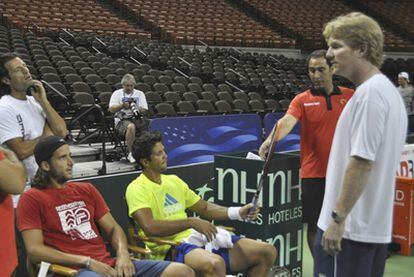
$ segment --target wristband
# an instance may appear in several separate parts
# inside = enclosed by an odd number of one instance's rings
[[[88,270],[89,269],[91,264],[91,258],[89,255],[87,262],[86,260],[85,266]]]
[[[0,150],[0,161],[5,159],[6,157],[3,151]]]
[[[240,211],[241,207],[228,207],[227,214],[230,220],[238,220],[242,221],[243,220],[241,216],[240,215]]]

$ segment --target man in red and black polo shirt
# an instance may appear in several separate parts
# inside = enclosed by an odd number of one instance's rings
[[[0,147],[0,235],[0,276],[11,276],[15,270],[18,264],[15,237],[14,211],[12,199],[10,194],[20,194],[24,189],[26,181],[26,172],[23,165],[12,151],[4,149]]]
[[[303,215],[303,222],[308,224],[308,229],[307,236],[309,248],[313,253],[313,243],[316,232],[316,225],[320,212],[324,196],[325,188],[325,179],[328,160],[336,125],[340,115],[346,104],[353,94],[353,90],[347,88],[334,86],[332,79],[332,73],[325,57],[327,50],[317,50],[310,54],[308,61],[308,73],[312,84],[311,88],[297,95],[291,102],[287,112],[278,122],[279,134],[276,141],[278,141],[285,137],[293,128],[298,121],[301,123],[301,140],[300,144],[301,168]],[[260,157],[264,158],[270,146],[270,135],[263,143],[259,150]]]

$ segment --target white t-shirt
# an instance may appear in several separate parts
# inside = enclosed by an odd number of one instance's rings
[[[145,94],[141,91],[134,89],[134,91],[130,94],[125,93],[123,89],[119,89],[119,90],[114,91],[110,99],[109,107],[123,103],[125,99],[129,98],[133,98],[138,108],[143,108],[147,110],[148,108],[147,102],[145,96]],[[133,116],[133,111],[129,108],[125,108],[115,113],[115,127],[121,119],[134,117]]]
[[[346,169],[351,156],[357,156],[369,160],[374,161],[372,170],[365,188],[346,219],[345,226],[344,238],[356,241],[371,243],[389,243],[391,239],[394,194],[395,186],[396,170],[405,140],[407,125],[407,116],[402,98],[393,84],[382,74],[376,74],[359,86],[343,111],[339,119],[336,129],[330,154],[327,171],[325,195],[321,212],[318,223],[319,228],[325,231],[331,221],[331,212],[335,207],[342,185]]]
[[[9,95],[5,95],[0,100],[0,143],[3,144],[9,140],[20,137],[24,140],[32,140],[37,138],[42,135],[46,120],[46,116],[43,111],[39,103],[31,96],[27,96],[27,100],[19,100]],[[33,154],[22,161],[26,168],[28,180],[35,176],[35,174],[38,168]]]
[[[405,103],[406,110],[408,115],[410,115],[414,114],[413,110],[411,109],[414,108],[410,105],[412,105],[412,101],[414,97],[414,88],[410,85],[409,84],[406,88],[400,87],[402,86],[397,87]]]

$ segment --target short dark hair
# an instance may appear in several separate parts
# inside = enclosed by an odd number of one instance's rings
[[[15,53],[13,53],[9,52],[11,53],[6,53],[1,55],[0,58],[0,93],[4,95],[6,94],[10,94],[11,93],[11,89],[10,86],[2,82],[2,79],[6,77],[9,77],[9,73],[5,66],[6,63],[13,59],[18,58],[17,54]]]
[[[141,165],[140,161],[142,159],[144,159],[151,160],[151,156],[153,148],[157,142],[162,142],[162,136],[158,131],[154,131],[152,132],[145,132],[143,133],[137,138],[135,140],[132,147],[132,155],[136,162],[140,164],[143,169],[142,163]]]
[[[320,49],[318,50],[316,50],[309,54],[308,58],[307,59],[307,66],[309,66],[309,63],[311,59],[323,58],[328,62],[326,57],[327,51],[328,50]]]

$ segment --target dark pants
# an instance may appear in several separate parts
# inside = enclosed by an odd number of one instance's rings
[[[304,178],[301,180],[302,186],[302,198],[303,216],[302,221],[316,227],[316,226],[322,206],[325,190],[325,178]]]
[[[414,131],[414,115],[408,115],[408,133],[413,133]]]
[[[341,245],[342,251],[334,257],[327,254],[323,249],[321,244],[323,232],[322,230],[318,228],[314,246],[314,277],[378,277],[383,276],[388,244],[374,243],[366,243],[343,239]]]

